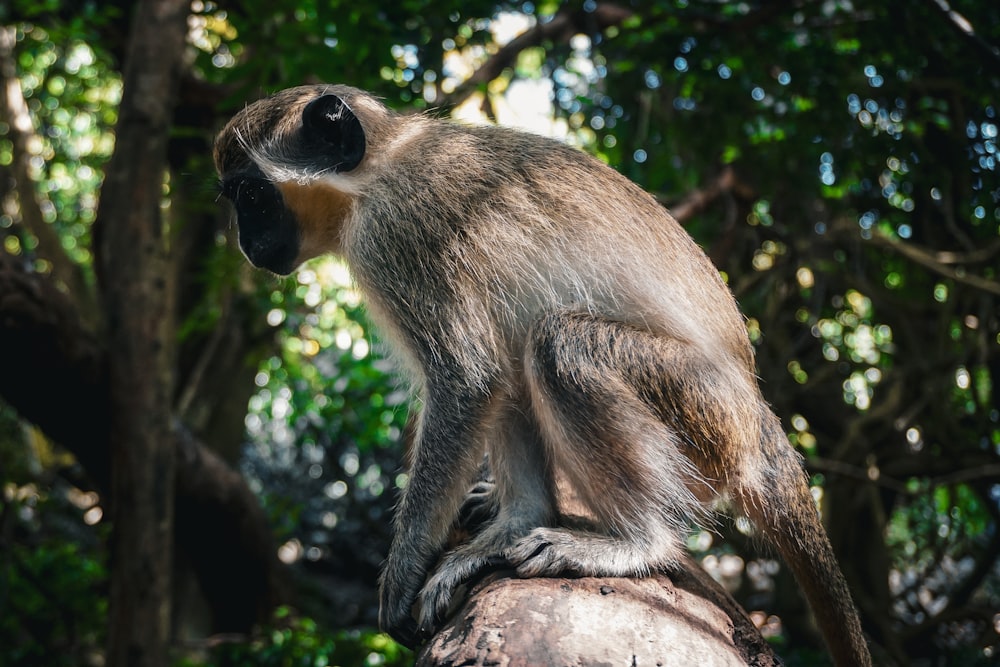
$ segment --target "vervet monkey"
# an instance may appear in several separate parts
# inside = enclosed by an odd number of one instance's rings
[[[252,263],[280,275],[325,252],[345,257],[374,322],[409,374],[419,398],[408,480],[396,512],[394,537],[381,580],[380,624],[405,642],[427,635],[448,607],[454,588],[489,563],[509,562],[521,576],[636,576],[677,564],[690,521],[703,519],[721,496],[750,518],[790,565],[810,603],[838,666],[870,665],[870,658],[848,589],[816,511],[800,461],[756,384],[753,351],[733,296],[705,254],[656,200],[610,167],[562,143],[498,127],[467,127],[421,115],[397,115],[366,92],[340,85],[312,85],[285,90],[248,106],[228,123],[214,145],[222,192],[235,206],[241,248]],[[494,479],[495,518],[470,540],[443,555],[444,543],[486,451]],[[594,519],[591,531],[558,523],[557,476],[565,480]]]

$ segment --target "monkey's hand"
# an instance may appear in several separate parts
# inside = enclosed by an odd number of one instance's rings
[[[391,552],[380,581],[379,627],[399,643],[413,650],[428,638],[429,632],[422,632],[413,613],[413,605],[417,595],[418,581],[414,586],[412,578],[407,576],[407,569],[399,566],[396,559]]]
[[[460,509],[457,524],[460,530],[472,535],[478,533],[489,523],[496,518],[498,508],[495,490],[495,482],[491,479],[485,478],[478,481],[467,494]]]
[[[487,572],[511,566],[507,554],[511,548],[524,538],[539,519],[531,516],[531,512],[515,517],[501,515],[488,524],[470,541],[453,550],[444,556],[420,593],[420,609],[419,616],[421,629],[434,627],[437,622],[445,618],[451,606],[456,589],[474,578]]]
[[[380,596],[379,626],[398,642],[413,649],[431,637],[438,623],[444,616],[452,599],[454,589],[481,570],[495,563],[506,563],[506,559],[476,556],[470,559],[459,554],[463,550],[454,551],[443,558],[436,573],[422,590],[419,623],[412,612],[420,581],[416,581],[417,567],[396,567],[396,549],[392,549],[381,579]],[[487,531],[497,514],[496,485],[485,463],[479,473],[479,478],[466,495],[457,520],[457,528],[466,534],[477,535]],[[468,549],[479,552],[467,544]],[[411,591],[406,595],[399,591]]]

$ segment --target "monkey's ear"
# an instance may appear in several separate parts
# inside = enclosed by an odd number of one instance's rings
[[[358,118],[342,99],[331,93],[317,98],[306,105],[302,112],[303,138],[308,144],[322,146],[327,158],[333,162],[333,171],[338,172],[350,171],[357,167],[364,157],[366,142],[364,130]]]

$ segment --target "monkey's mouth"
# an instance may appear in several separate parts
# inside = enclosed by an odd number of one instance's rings
[[[299,253],[299,242],[298,235],[294,233],[284,234],[265,233],[261,234],[246,233],[243,227],[239,225],[239,241],[240,247],[249,262],[259,268],[265,269],[282,276],[291,274],[297,265],[296,260]]]

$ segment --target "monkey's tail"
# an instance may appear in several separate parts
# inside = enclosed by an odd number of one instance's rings
[[[793,573],[808,601],[837,667],[867,667],[872,664],[870,654],[851,595],[813,501],[799,458],[789,444],[778,418],[765,406],[762,411],[762,452],[765,461],[761,479],[739,491],[740,504],[769,542],[775,546]]]

